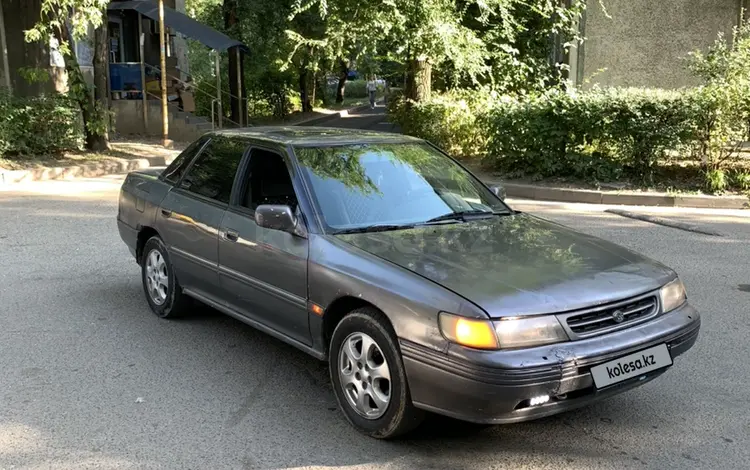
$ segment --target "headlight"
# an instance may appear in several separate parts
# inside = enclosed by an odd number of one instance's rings
[[[498,349],[497,337],[493,328],[492,324],[489,320],[473,319],[444,313],[440,313],[439,320],[440,329],[445,338],[452,342],[468,347],[480,349]]]
[[[538,346],[548,344],[566,341],[569,339],[556,317],[552,316],[537,316],[533,317],[501,320],[495,321],[495,328],[499,342],[502,348],[518,348]]]
[[[568,337],[556,317],[552,316],[543,316],[492,321],[488,320],[472,319],[444,313],[440,313],[440,328],[443,334],[448,340],[461,345],[478,349],[523,348],[567,341]]]
[[[677,278],[661,288],[659,293],[663,312],[668,312],[681,306],[687,300],[686,293],[683,283]]]

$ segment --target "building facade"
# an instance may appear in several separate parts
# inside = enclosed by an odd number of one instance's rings
[[[587,8],[579,27],[586,40],[575,50],[571,51],[569,62],[571,69],[570,77],[574,84],[587,88],[595,84],[606,86],[672,88],[695,85],[697,81],[686,69],[685,59],[691,51],[707,49],[716,40],[718,32],[723,32],[727,38],[731,37],[732,28],[740,22],[743,9],[747,9],[750,4],[749,0],[587,0]]]

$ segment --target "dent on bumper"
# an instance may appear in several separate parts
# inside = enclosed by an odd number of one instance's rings
[[[666,343],[673,359],[690,349],[697,339],[700,327],[700,315],[692,306],[685,304],[680,308],[646,323],[609,334],[582,340],[523,350],[486,352],[453,346],[446,354],[401,339],[400,343],[412,398],[416,406],[442,414],[473,422],[499,424],[526,421],[567,411],[639,386],[661,375],[666,369],[651,372],[600,390],[595,389],[590,372],[591,367],[651,346]],[[554,397],[546,405],[524,408],[524,401],[539,395]]]

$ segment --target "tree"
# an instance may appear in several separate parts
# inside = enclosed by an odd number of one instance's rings
[[[57,40],[59,49],[65,60],[65,66],[69,82],[69,92],[79,105],[84,125],[86,147],[91,150],[105,150],[108,146],[108,110],[106,79],[107,50],[106,9],[109,0],[41,0],[41,18],[35,26],[26,32],[26,41],[49,43],[50,37]],[[98,89],[92,90],[86,82],[82,73],[75,54],[71,47],[74,42],[87,36],[90,27],[96,28],[95,37],[95,85]]]
[[[246,106],[244,106],[245,100],[247,96],[244,73],[244,55],[239,50],[237,46],[228,51],[230,101],[231,113],[231,120],[236,123],[247,122]],[[243,41],[243,37],[239,17],[239,0],[224,0],[223,4],[224,26],[226,33],[235,40]]]

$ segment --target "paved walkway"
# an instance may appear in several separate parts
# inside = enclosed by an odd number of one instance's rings
[[[321,127],[335,127],[353,129],[363,129],[390,132],[400,132],[400,129],[395,125],[387,121],[386,108],[382,103],[378,103],[374,109],[367,109],[352,113],[347,116],[335,118],[315,125]]]

